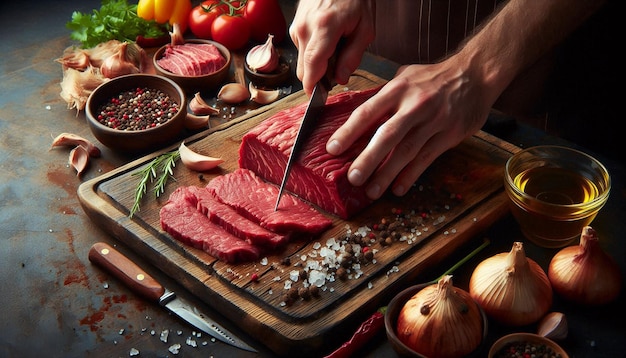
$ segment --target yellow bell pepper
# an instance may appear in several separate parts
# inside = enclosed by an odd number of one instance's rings
[[[137,14],[139,17],[149,21],[154,20],[158,23],[163,24],[168,23],[171,25],[178,23],[183,31],[187,28],[189,13],[191,12],[192,8],[191,0],[139,0],[137,6]]]

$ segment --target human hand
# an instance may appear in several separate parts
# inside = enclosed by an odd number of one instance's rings
[[[385,117],[391,117],[378,128],[366,147],[354,161],[348,171],[348,180],[355,186],[366,185],[366,194],[373,200],[378,199],[392,183],[393,194],[400,196],[404,195],[423,172],[437,157],[480,129],[485,122],[493,101],[493,95],[485,95],[480,81],[472,80],[469,73],[463,71],[450,60],[438,64],[426,65],[411,65],[400,68],[393,79],[381,88],[379,92],[354,111],[345,123],[329,138],[326,148],[330,154],[337,155],[347,149],[369,128],[379,122]]]
[[[299,2],[293,21],[289,29],[290,36],[298,50],[296,73],[297,77],[302,81],[305,93],[311,94],[315,85],[327,72],[328,61],[335,51],[341,38],[342,46],[336,57],[334,73],[334,80],[341,85],[347,83],[351,74],[356,70],[367,47],[374,38],[374,0],[346,0],[342,1],[324,0],[308,0]]]

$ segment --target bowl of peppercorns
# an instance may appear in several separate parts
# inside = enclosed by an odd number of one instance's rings
[[[179,138],[184,127],[184,121],[187,113],[186,106],[186,95],[182,88],[173,81],[163,76],[150,74],[131,74],[114,78],[98,86],[90,95],[87,101],[85,109],[87,121],[92,132],[98,141],[115,151],[129,153],[136,153],[152,151],[172,143]]]
[[[568,358],[569,356],[564,349],[551,339],[532,333],[519,332],[506,335],[498,339],[491,347],[488,354],[488,358],[529,357],[549,357]]]

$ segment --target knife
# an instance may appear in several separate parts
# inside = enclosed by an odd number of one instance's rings
[[[190,303],[175,295],[175,293],[165,288],[151,276],[128,258],[111,246],[105,243],[100,242],[94,244],[91,248],[88,255],[90,261],[104,268],[136,292],[151,300],[156,301],[181,318],[192,325],[221,341],[241,349],[253,352],[258,352],[254,348],[248,345],[226,329],[221,326],[194,307]]]
[[[275,204],[274,211],[277,211],[278,207],[292,167],[294,162],[299,159],[300,149],[307,140],[315,127],[316,119],[320,116],[328,98],[328,94],[334,85],[332,82],[337,51],[337,49],[329,61],[326,74],[315,86],[306,109],[291,150],[279,190],[278,196]]]

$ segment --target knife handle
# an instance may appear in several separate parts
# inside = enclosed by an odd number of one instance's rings
[[[158,302],[160,297],[165,293],[164,287],[132,261],[107,243],[99,242],[93,245],[90,250],[88,256],[90,261],[106,270],[125,283],[131,289],[149,299]]]

